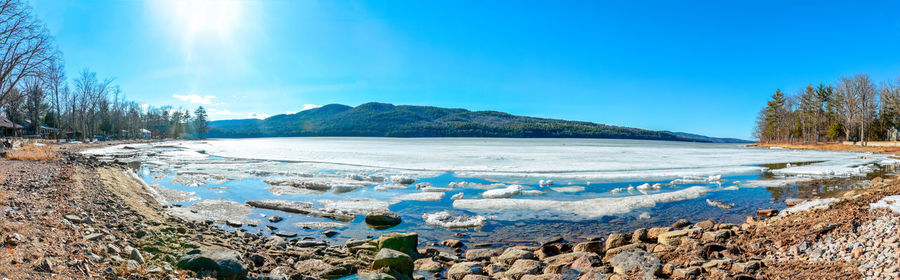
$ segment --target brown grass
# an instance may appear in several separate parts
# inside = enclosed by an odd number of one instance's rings
[[[5,157],[6,159],[28,161],[44,161],[44,162],[56,160],[58,157],[56,145],[47,144],[43,145],[27,144],[21,148],[8,151]]]
[[[847,145],[840,143],[822,143],[810,144],[788,143],[757,143],[753,146],[762,147],[778,147],[790,149],[807,150],[822,150],[841,151],[862,152],[866,152],[888,154],[900,154],[900,147],[878,146],[863,146]]]

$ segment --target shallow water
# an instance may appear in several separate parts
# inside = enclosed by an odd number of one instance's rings
[[[864,176],[894,162],[883,156],[840,152],[776,150],[747,148],[738,145],[625,140],[569,139],[463,139],[321,138],[266,138],[254,139],[172,142],[163,144],[120,146],[88,151],[104,158],[135,162],[139,175],[173,203],[188,208],[200,201],[225,200],[242,204],[249,200],[272,199],[313,202],[317,208],[323,206],[323,200],[372,199],[389,203],[388,208],[402,216],[403,224],[387,230],[375,230],[366,226],[361,215],[335,229],[339,233],[328,242],[340,243],[349,238],[365,238],[389,232],[416,231],[423,240],[432,242],[452,237],[471,243],[514,244],[534,242],[552,235],[574,240],[642,227],[667,225],[682,217],[695,221],[715,219],[721,222],[740,222],[760,208],[784,208],[785,198],[827,196],[835,187],[784,184],[780,187],[753,187],[792,178],[822,178]],[[258,226],[243,225],[240,230],[273,234],[265,225],[323,240],[323,229],[304,229],[293,225],[302,222],[335,222],[328,219],[271,210],[249,208],[250,213],[239,218],[247,222],[258,221]],[[448,191],[436,202],[397,199],[421,193],[416,184],[429,182],[432,187],[446,188],[453,182],[521,184],[524,189],[544,193],[481,201],[485,187],[459,187]],[[486,224],[478,229],[446,229],[427,225],[421,215],[446,210],[455,215],[482,215],[488,218]],[[276,195],[266,181],[279,178],[307,180],[345,186],[341,189]],[[409,176],[414,182],[401,189],[376,190],[391,182],[378,182],[397,175]],[[706,176],[721,175],[721,181],[669,184],[685,176]],[[615,189],[645,184],[661,184],[658,190],[610,192]],[[707,199],[735,205],[727,210],[708,205]],[[266,218],[273,215],[285,217],[280,223],[269,223]],[[451,196],[459,193],[468,201],[455,204]],[[554,180],[552,186],[542,186],[540,180]],[[703,190],[697,195],[680,195],[692,190]],[[298,191],[296,187],[282,187],[281,190]],[[537,201],[534,205],[521,206],[529,201]],[[503,206],[512,200],[516,207]],[[468,233],[465,237],[454,236],[460,232]],[[666,199],[650,199],[662,195]],[[572,186],[581,188],[557,189]]]

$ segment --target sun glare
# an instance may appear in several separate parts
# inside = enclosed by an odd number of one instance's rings
[[[226,39],[230,37],[231,33],[240,22],[241,3],[237,1],[194,0],[193,0],[175,1],[175,14],[185,36],[190,40],[199,39],[196,37],[215,35],[222,39]]]

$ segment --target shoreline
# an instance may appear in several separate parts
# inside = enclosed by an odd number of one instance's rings
[[[869,188],[853,190],[841,195],[841,200],[823,209],[764,219],[750,217],[744,224],[721,224],[710,221],[680,221],[671,227],[645,228],[626,233],[618,233],[577,243],[559,239],[535,240],[537,246],[512,246],[497,248],[483,248],[458,240],[446,240],[436,244],[419,244],[415,235],[389,234],[369,240],[351,240],[342,246],[329,246],[320,241],[263,237],[239,231],[230,232],[206,223],[190,222],[171,215],[142,186],[126,173],[127,168],[117,164],[106,164],[72,152],[97,146],[83,145],[62,148],[60,159],[49,162],[12,161],[0,158],[0,174],[4,174],[0,202],[7,219],[1,225],[4,244],[10,249],[0,255],[0,277],[15,279],[58,277],[71,278],[110,277],[132,275],[163,279],[210,275],[203,270],[216,270],[220,279],[245,275],[255,279],[287,279],[293,276],[309,279],[338,278],[360,272],[370,279],[412,278],[421,279],[629,279],[637,277],[686,279],[768,279],[825,277],[830,278],[897,277],[896,261],[900,253],[896,239],[882,238],[873,246],[831,249],[825,240],[859,239],[867,224],[879,223],[895,236],[900,228],[890,217],[898,215],[879,210],[870,213],[868,206],[886,196],[900,194],[900,181],[875,178]],[[859,263],[822,257],[827,254],[869,255],[869,249],[894,250],[893,266],[858,271]],[[194,268],[183,261],[192,259],[220,259],[225,266]],[[45,254],[41,246],[63,248],[62,253]],[[383,257],[382,248],[391,248],[401,253]],[[36,235],[47,242],[29,242]],[[60,236],[61,232],[71,235],[68,240]],[[63,207],[52,204],[61,200]]]

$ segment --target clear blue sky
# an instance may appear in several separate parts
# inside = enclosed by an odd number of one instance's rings
[[[795,93],[808,83],[833,82],[843,75],[867,73],[880,82],[900,76],[900,4],[896,1],[618,1],[260,1],[238,2],[197,0],[161,1],[32,0],[37,12],[56,37],[71,79],[86,66],[102,77],[114,77],[130,99],[157,106],[168,104],[192,109],[204,102],[216,119],[271,115],[301,110],[305,106],[338,103],[356,105],[370,101],[503,111],[515,114],[586,121],[651,129],[684,131],[719,136],[750,138],[756,114],[777,87]]]

